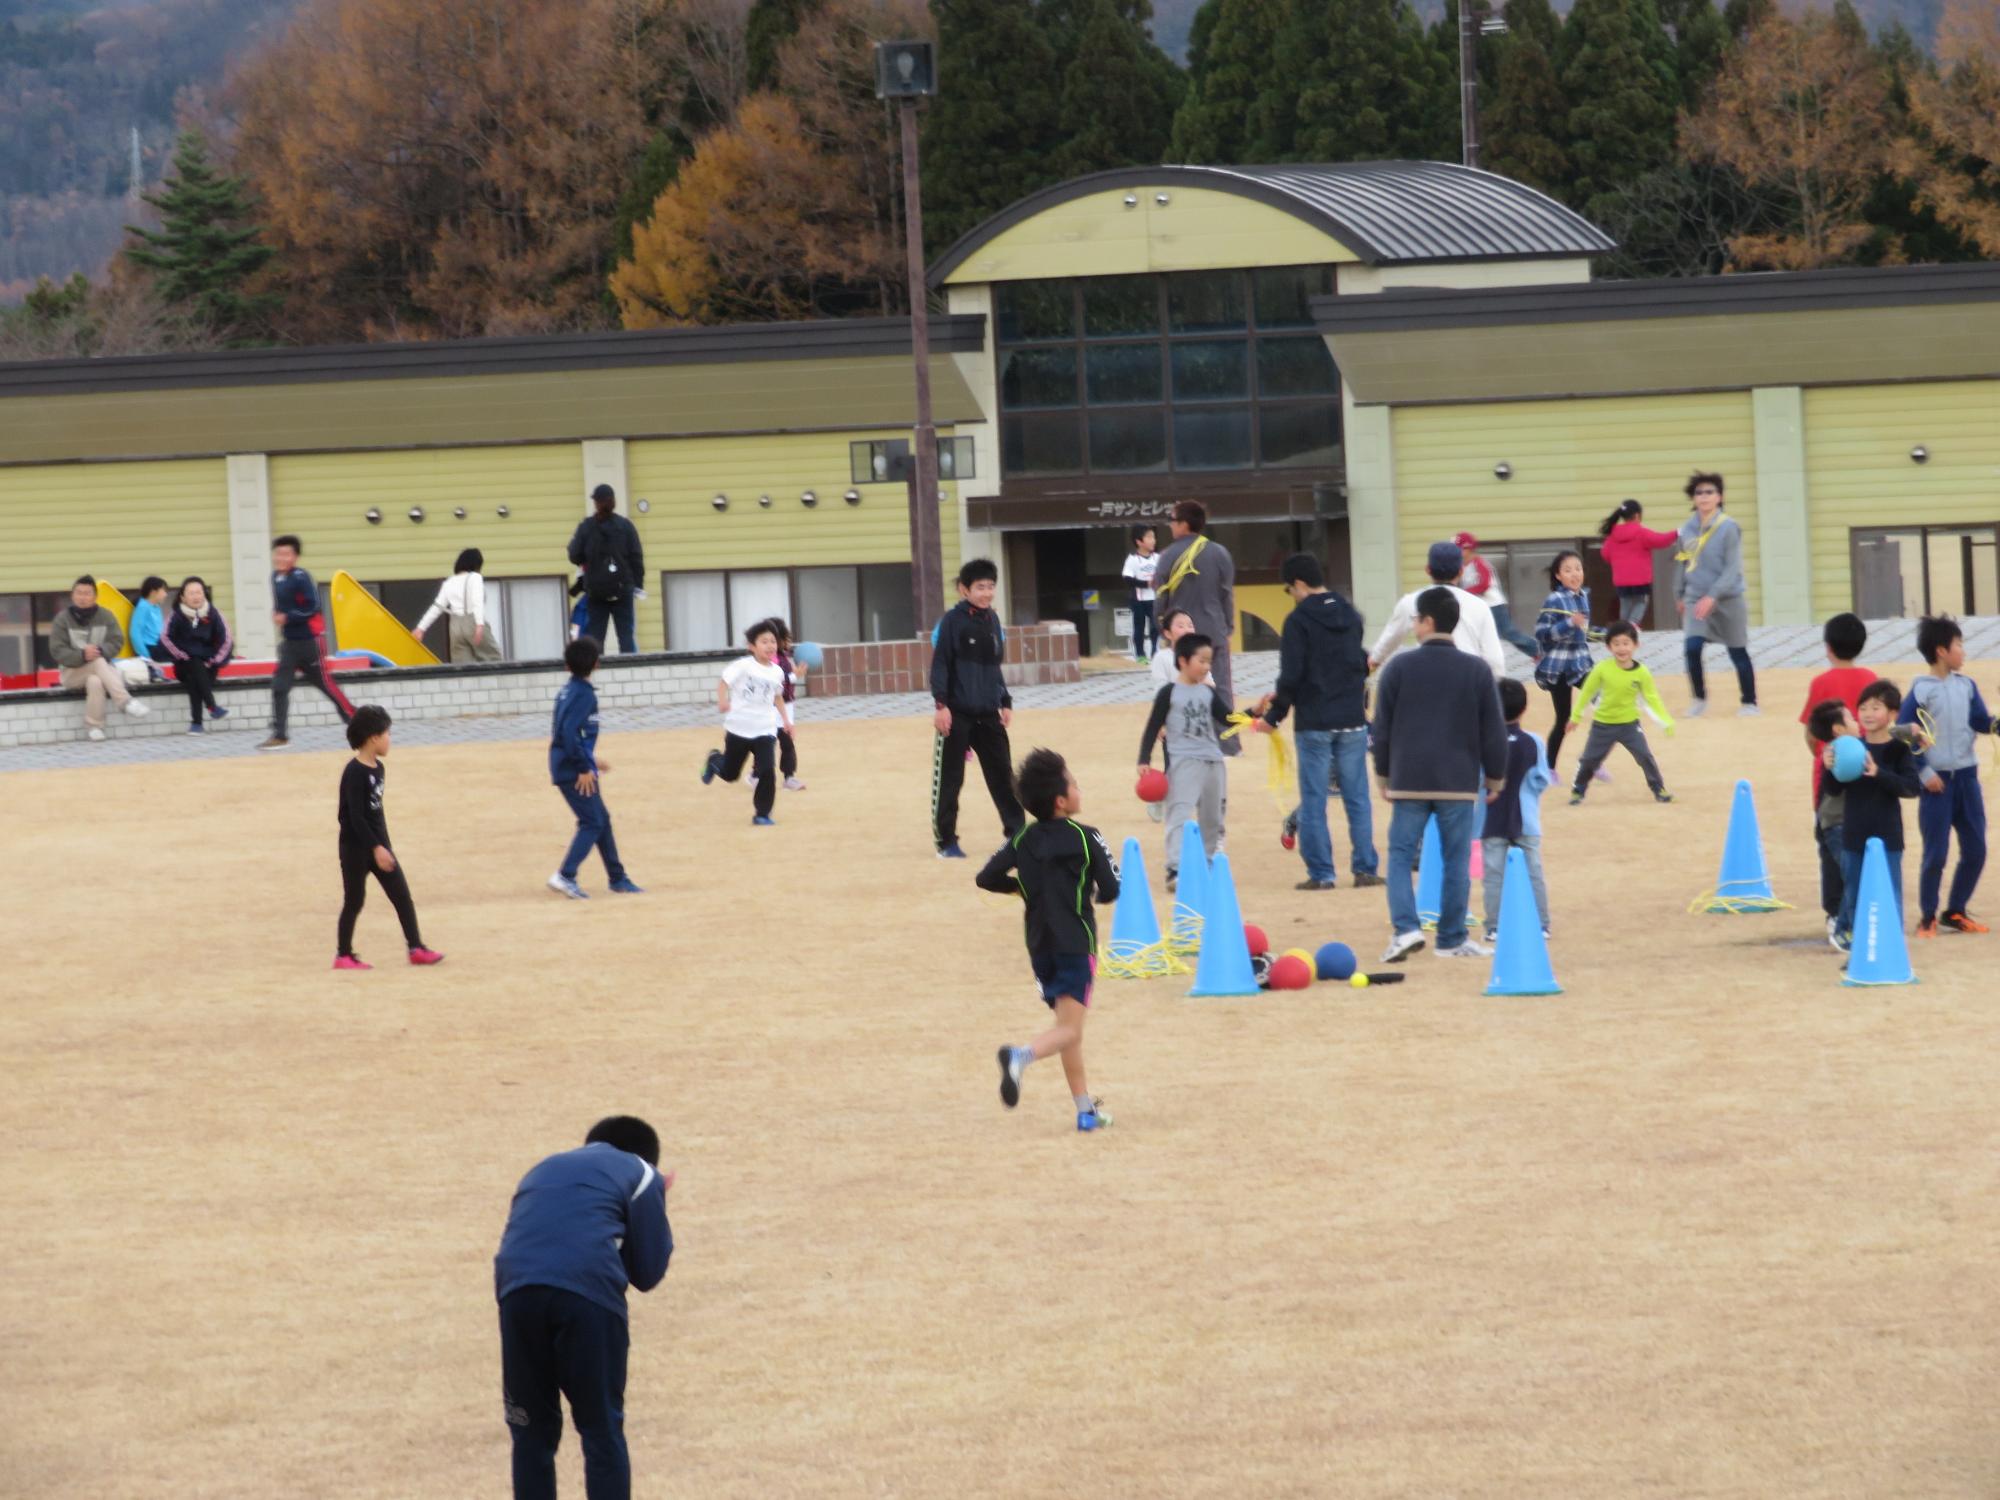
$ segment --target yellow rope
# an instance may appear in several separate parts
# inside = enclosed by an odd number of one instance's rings
[[[1755,914],[1794,909],[1791,905],[1773,896],[1724,894],[1729,887],[1763,882],[1735,881],[1697,896],[1689,907],[1690,913]]]
[[[1290,753],[1281,730],[1273,730],[1267,737],[1271,750],[1267,762],[1267,788],[1282,801],[1292,783],[1290,768]],[[1221,732],[1220,738],[1225,739],[1242,736],[1247,727],[1257,722],[1259,715],[1238,711],[1228,714],[1229,728]]]
[[[1147,946],[1128,942],[1111,943],[1100,965],[1102,972],[1113,978],[1146,979],[1191,973],[1190,966],[1183,962],[1174,946],[1173,939],[1169,937]]]

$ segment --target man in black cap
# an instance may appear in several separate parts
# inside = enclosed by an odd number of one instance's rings
[[[644,585],[643,547],[635,525],[617,513],[615,492],[609,484],[599,484],[591,494],[595,512],[579,524],[568,547],[568,561],[582,569],[582,583],[588,606],[584,633],[605,644],[608,625],[616,623],[619,651],[629,655],[636,650],[634,632],[634,596]]]

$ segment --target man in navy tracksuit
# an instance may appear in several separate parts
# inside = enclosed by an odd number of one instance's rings
[[[331,700],[343,723],[352,721],[355,709],[328,672],[322,638],[313,626],[321,611],[317,588],[309,572],[297,566],[302,546],[297,536],[279,536],[273,544],[273,618],[281,633],[274,673],[271,734],[256,747],[260,750],[277,750],[288,746],[288,706],[294,675],[301,672]]]
[[[1007,728],[1011,721],[1011,697],[1003,677],[1004,633],[993,607],[998,568],[988,559],[972,559],[961,568],[957,581],[962,600],[941,619],[933,634],[934,649],[930,677],[936,732],[933,793],[934,838],[939,858],[964,858],[957,834],[958,806],[968,748],[975,753],[1008,839],[1025,825],[1025,816],[1014,789]]]
[[[588,1500],[629,1500],[632,1476],[622,1422],[629,1336],[625,1294],[627,1283],[644,1293],[660,1283],[674,1248],[665,1205],[675,1174],[658,1172],[659,1137],[643,1119],[615,1115],[592,1127],[582,1148],[550,1156],[530,1170],[516,1189],[495,1264],[502,1352],[504,1413],[512,1433],[512,1472],[515,1500],[555,1500],[555,1456],[563,1429],[559,1396],[567,1396],[584,1453]]]

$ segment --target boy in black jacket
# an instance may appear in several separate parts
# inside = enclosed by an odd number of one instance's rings
[[[1005,635],[993,607],[998,575],[995,563],[983,558],[966,561],[957,577],[960,602],[942,618],[933,636],[934,651],[930,677],[936,733],[933,790],[934,838],[939,858],[965,858],[957,836],[958,805],[968,747],[977,756],[1006,837],[1011,839],[1026,821],[1013,789],[1007,729],[1011,721],[1011,697],[1002,674]]]
[[[1118,873],[1099,830],[1074,821],[1082,806],[1080,788],[1060,754],[1038,748],[1023,761],[1018,778],[1021,798],[1038,821],[1014,836],[990,860],[975,879],[980,888],[1002,894],[1018,894],[1023,901],[1027,947],[1044,1002],[1054,1012],[1054,1024],[1027,1044],[999,1048],[1000,1094],[1006,1108],[1017,1105],[1022,1077],[1031,1061],[1058,1053],[1076,1106],[1078,1131],[1094,1131],[1113,1123],[1088,1091],[1081,1041],[1094,979],[1097,931],[1092,902],[1112,903],[1119,893]]]
[[[424,946],[407,882],[389,843],[383,806],[386,769],[380,761],[389,751],[391,718],[379,705],[365,705],[355,712],[347,727],[347,740],[356,753],[342,773],[339,806],[339,858],[345,895],[338,923],[338,952],[333,967],[338,970],[366,970],[372,968],[353,953],[353,930],[366,898],[367,880],[372,873],[395,907],[407,944],[410,964],[424,966],[442,962],[442,955]]]

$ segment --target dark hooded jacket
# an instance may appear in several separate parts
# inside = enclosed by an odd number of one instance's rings
[[[1365,688],[1368,672],[1361,614],[1340,595],[1330,590],[1298,600],[1283,628],[1276,693],[1265,718],[1275,726],[1296,708],[1298,730],[1313,731],[1362,728],[1366,723]]]

